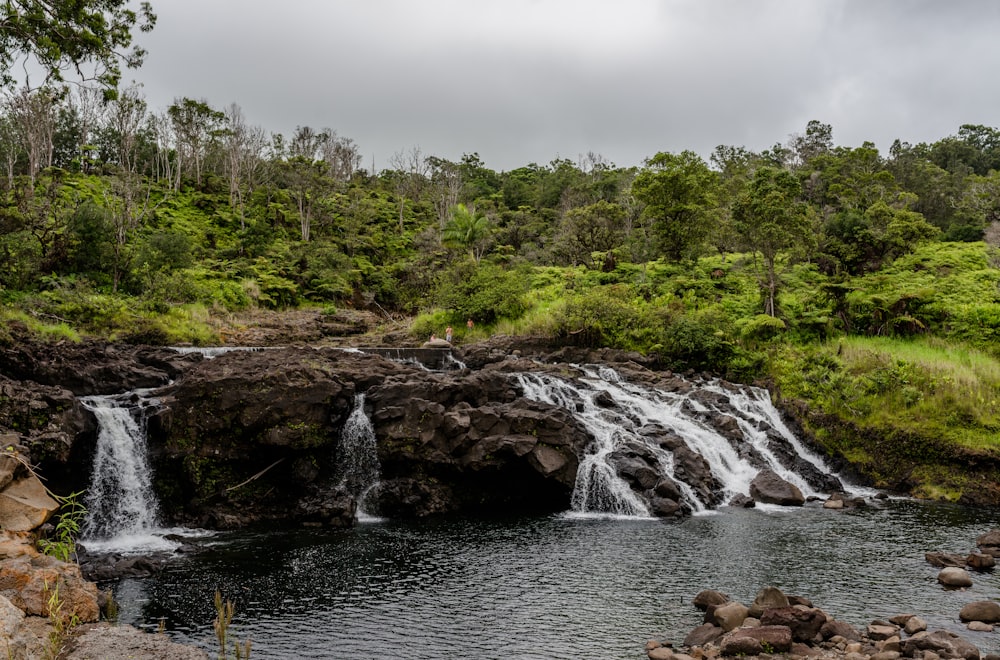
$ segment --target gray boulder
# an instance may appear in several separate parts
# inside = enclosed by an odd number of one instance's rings
[[[932,632],[919,632],[902,643],[902,654],[915,658],[918,651],[935,653],[942,658],[951,659],[979,660],[980,653],[977,647],[955,633],[943,630],[939,630]]]
[[[783,479],[772,470],[762,470],[751,483],[749,489],[751,498],[759,502],[788,506],[801,506],[805,503],[805,499],[799,488]]]
[[[963,606],[959,614],[960,620],[964,622],[977,621],[988,623],[1000,623],[1000,603],[993,601],[974,601]]]

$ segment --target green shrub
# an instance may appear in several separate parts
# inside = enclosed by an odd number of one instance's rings
[[[437,296],[442,306],[450,312],[452,322],[459,323],[471,318],[478,324],[491,324],[502,318],[517,319],[528,309],[524,297],[528,288],[528,274],[523,272],[506,270],[497,265],[484,262],[477,265],[463,265],[445,277],[439,286]]]

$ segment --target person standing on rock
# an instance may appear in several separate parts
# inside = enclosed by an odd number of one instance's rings
[[[450,343],[452,342],[453,334],[453,330],[451,326],[449,325],[446,329],[445,334],[446,332],[445,340]]]

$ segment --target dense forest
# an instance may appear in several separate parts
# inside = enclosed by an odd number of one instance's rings
[[[642,167],[617,167],[595,154],[497,173],[472,152],[456,163],[411,149],[393,155],[392,167],[375,172],[364,169],[359,145],[331,130],[301,126],[289,137],[248,124],[238,105],[219,109],[202,100],[178,99],[162,113],[150,111],[136,86],[109,102],[87,88],[23,91],[7,98],[0,116],[0,251],[7,266],[0,274],[6,303],[31,302],[31,308],[99,332],[101,301],[89,313],[87,300],[96,295],[132,297],[137,311],[163,312],[177,305],[200,304],[236,310],[254,306],[281,308],[304,304],[369,306],[389,313],[472,304],[468,296],[452,301],[455,284],[471,285],[470,274],[485,268],[484,285],[503,288],[527,280],[523,268],[560,265],[612,273],[620,263],[686,263],[709,254],[752,253],[761,289],[761,312],[780,318],[780,272],[786,263],[810,263],[833,279],[875,272],[924,241],[981,241],[1000,216],[1000,129],[969,125],[933,144],[894,143],[887,158],[868,142],[858,147],[834,146],[831,125],[810,121],[803,133],[758,154],[738,146],[719,145],[707,161],[692,152],[652,154]],[[461,309],[486,321],[518,315],[515,308]]]
[[[1000,440],[1000,256],[1000,129],[969,124],[931,144],[896,141],[885,156],[871,142],[854,147],[835,145],[832,126],[817,121],[763,152],[722,144],[706,159],[690,151],[652,153],[641,167],[620,167],[595,154],[495,172],[473,151],[456,162],[411,149],[398,151],[382,171],[365,169],[360,145],[330,129],[301,126],[289,137],[249,124],[238,105],[216,108],[207,101],[180,97],[161,113],[148,108],[139,87],[122,88],[113,99],[86,87],[37,89],[8,94],[0,110],[0,296],[2,317],[49,339],[95,336],[124,342],[217,344],[226,341],[213,319],[307,307],[329,315],[348,308],[372,311],[389,324],[406,324],[415,343],[453,324],[460,344],[496,333],[548,336],[556,342],[637,350],[656,356],[665,367],[766,383],[791,404],[806,402],[814,432],[827,447],[886,483],[903,478],[926,484],[926,495],[956,498],[966,492],[961,471],[941,474],[941,455],[995,454]]]

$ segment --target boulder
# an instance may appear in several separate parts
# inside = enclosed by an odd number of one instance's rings
[[[820,633],[824,640],[829,640],[837,636],[841,637],[847,640],[855,642],[861,640],[861,633],[852,625],[842,620],[830,619],[823,624],[820,629]]]
[[[40,480],[33,474],[29,474],[9,483],[0,494],[0,528],[11,531],[29,531],[40,527],[58,510],[59,504],[49,495]]]
[[[945,567],[939,573],[937,578],[938,582],[946,587],[953,588],[963,588],[972,586],[972,580],[970,575],[965,569],[956,567]]]
[[[747,618],[748,608],[744,605],[738,602],[729,602],[716,606],[712,612],[712,618],[715,624],[727,632],[739,627],[743,624],[743,621]]]
[[[979,621],[972,621],[967,624],[967,628],[971,631],[978,632],[993,632],[994,626],[991,624]]]
[[[730,601],[729,596],[721,592],[714,590],[703,590],[697,594],[693,600],[693,605],[698,609],[702,611],[707,610],[709,605],[716,606],[721,605]]]
[[[729,501],[728,505],[735,508],[754,508],[756,503],[752,498],[744,494],[737,494]]]
[[[996,547],[1000,548],[1000,528],[995,528],[981,535],[976,539],[976,544],[979,548],[992,547]]]
[[[719,639],[725,632],[722,628],[710,623],[704,623],[691,630],[683,641],[683,646],[690,648],[698,646],[703,646]]]
[[[771,470],[762,470],[750,484],[750,497],[759,502],[788,506],[801,506],[805,503],[805,499],[801,491],[794,485],[788,482]]]
[[[933,566],[940,568],[951,567],[961,567],[965,566],[965,556],[956,553],[934,552],[929,552],[925,554],[925,560]]]
[[[994,555],[976,552],[969,554],[965,561],[967,567],[980,572],[992,570],[996,564],[996,560]]]
[[[667,647],[660,646],[652,649],[647,649],[647,656],[649,660],[673,660],[675,657],[673,650]]]
[[[975,601],[964,605],[960,611],[959,617],[962,622],[977,621],[988,623],[1000,623],[1000,603],[993,601],[984,601]]]
[[[32,657],[28,649],[38,645],[38,641],[24,626],[25,613],[11,603],[9,599],[0,594],[0,648],[3,648],[9,658],[19,659]]]
[[[943,630],[939,630],[932,632],[919,632],[902,643],[902,653],[910,657],[915,657],[918,651],[924,652],[924,658],[928,657],[926,653],[930,651],[945,659],[954,659],[961,658],[967,660],[979,660],[980,653],[977,647],[955,633]]]
[[[824,502],[823,507],[826,509],[839,510],[844,508],[844,501],[841,497],[835,498],[831,496],[831,497]]]
[[[0,565],[0,593],[26,614],[45,617],[49,616],[49,600],[56,592],[62,604],[60,612],[64,617],[76,616],[82,622],[97,621],[99,617],[98,592],[95,583],[84,580],[77,565],[59,561],[43,554],[31,558],[24,556],[8,559]]]
[[[765,652],[770,653],[781,653],[789,651],[792,645],[791,631],[785,626],[760,626],[753,628],[739,628],[725,635],[719,643],[722,654],[727,656],[748,655],[758,655]]]
[[[790,604],[786,595],[779,589],[772,586],[761,588],[757,594],[749,609],[749,616],[759,618],[766,609],[788,607]]]
[[[791,606],[789,607],[769,608],[764,610],[760,618],[761,625],[766,626],[779,625],[788,627],[791,631],[793,640],[799,642],[811,642],[820,631],[827,618],[825,614],[819,609],[800,606]]]
[[[921,617],[913,616],[906,621],[903,627],[903,631],[908,635],[913,635],[919,632],[925,631],[927,628],[927,623]]]
[[[898,636],[900,630],[899,626],[887,622],[877,621],[868,625],[866,631],[868,638],[874,641],[883,641]]]

